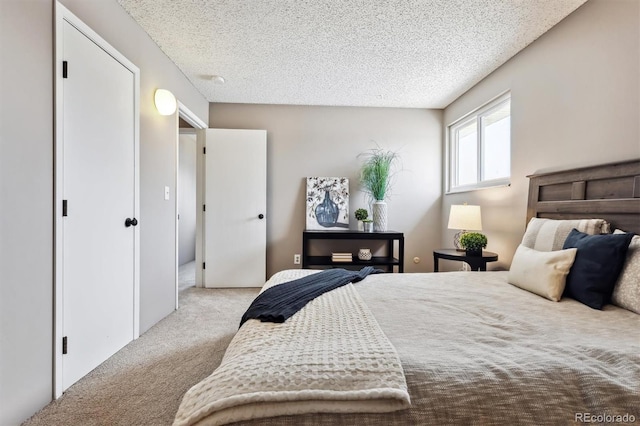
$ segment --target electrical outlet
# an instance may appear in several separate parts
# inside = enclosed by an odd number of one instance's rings
[[[301,263],[301,259],[300,254],[294,254],[294,264],[299,265]]]

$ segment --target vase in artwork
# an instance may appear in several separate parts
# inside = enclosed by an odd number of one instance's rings
[[[374,226],[374,231],[379,232],[383,232],[387,230],[387,203],[381,200],[377,200],[372,203],[373,222]]]
[[[324,199],[321,203],[316,206],[315,211],[316,219],[319,224],[324,227],[331,227],[336,225],[339,214],[339,209],[336,203],[332,201],[330,195],[330,191],[326,190],[325,193]]]

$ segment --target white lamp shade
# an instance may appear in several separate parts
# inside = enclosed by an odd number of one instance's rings
[[[478,231],[482,230],[481,213],[480,206],[474,205],[468,205],[451,205],[448,227],[449,229],[468,230]]]
[[[155,104],[158,111],[161,115],[170,115],[174,114],[177,108],[177,104],[175,96],[168,90],[164,89],[156,89],[154,98]]]

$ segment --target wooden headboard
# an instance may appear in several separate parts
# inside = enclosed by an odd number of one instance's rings
[[[612,230],[616,228],[640,234],[640,159],[627,161],[555,172],[530,175],[529,192],[527,212],[527,224],[532,217],[559,219],[602,218],[612,223]]]

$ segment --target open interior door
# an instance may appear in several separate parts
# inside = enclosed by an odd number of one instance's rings
[[[205,155],[204,268],[203,272],[205,287],[259,287],[264,284],[266,272],[266,172],[266,130],[206,129]]]

